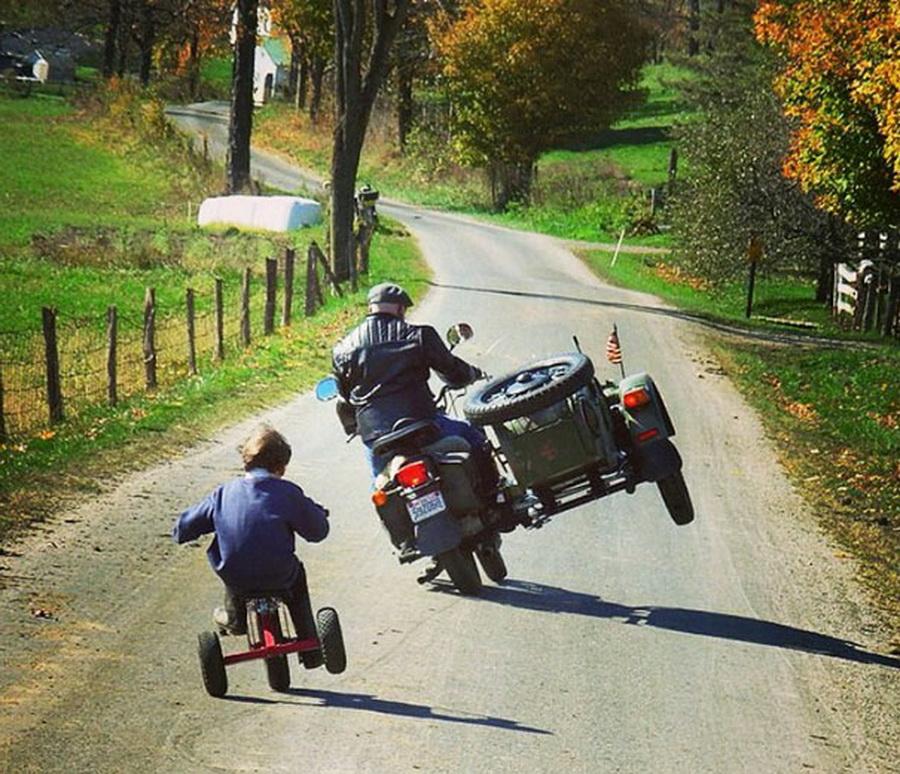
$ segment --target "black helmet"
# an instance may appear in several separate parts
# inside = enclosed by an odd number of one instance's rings
[[[397,304],[407,307],[412,306],[413,302],[407,292],[399,285],[392,283],[381,283],[371,288],[367,297],[367,302],[370,304],[390,303]]]

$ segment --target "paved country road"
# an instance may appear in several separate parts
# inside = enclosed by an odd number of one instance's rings
[[[494,374],[545,353],[569,350],[573,333],[605,374],[604,337],[617,322],[628,368],[652,372],[668,400],[698,516],[693,525],[672,525],[654,488],[642,486],[559,516],[542,530],[510,534],[504,545],[511,580],[501,587],[487,583],[482,598],[464,598],[445,587],[419,588],[415,568],[397,566],[368,501],[367,475],[359,446],[345,444],[331,408],[306,395],[200,442],[180,458],[124,478],[0,555],[0,770],[13,772],[236,771],[270,772],[882,772],[899,770],[900,661],[882,650],[887,635],[853,579],[854,566],[824,537],[782,473],[758,421],[705,353],[699,329],[676,317],[642,312],[658,300],[602,285],[558,241],[405,206],[383,208],[413,232],[435,272],[435,285],[414,316],[442,328],[464,318],[477,334],[459,353]],[[321,545],[302,547],[315,606],[334,605],[342,616],[350,666],[341,676],[293,667],[294,687],[285,695],[270,693],[258,662],[231,668],[229,698],[214,701],[203,693],[195,656],[196,636],[219,598],[218,582],[207,568],[202,545],[175,547],[168,536],[176,512],[237,471],[236,445],[259,418],[282,427],[296,451],[288,474],[331,508],[332,535]],[[287,165],[258,162],[257,172],[293,189],[300,179]],[[206,120],[211,148],[225,125]]]

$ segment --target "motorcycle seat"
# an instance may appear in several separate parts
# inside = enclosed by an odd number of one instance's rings
[[[405,424],[400,420],[395,425],[395,429],[391,432],[381,436],[373,443],[372,450],[375,455],[389,455],[411,447],[421,448],[435,441],[440,431],[433,421],[429,420],[412,421]]]

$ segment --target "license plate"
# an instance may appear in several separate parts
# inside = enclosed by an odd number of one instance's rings
[[[414,523],[418,523],[428,519],[446,510],[445,502],[440,491],[433,491],[411,500],[407,501],[407,507],[410,517]]]

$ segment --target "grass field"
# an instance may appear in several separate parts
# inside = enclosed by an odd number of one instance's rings
[[[206,186],[214,191],[221,186],[221,170],[185,166],[183,144],[165,132],[154,140],[132,118],[148,112],[139,104],[127,120],[113,120],[108,113],[78,112],[60,99],[0,99],[0,116],[5,130],[0,139],[0,172],[4,180],[4,214],[0,222],[0,285],[7,299],[0,306],[0,362],[6,411],[22,406],[25,386],[43,412],[43,341],[39,333],[42,305],[58,308],[66,421],[51,425],[45,420],[32,432],[20,432],[8,421],[6,429],[14,433],[0,444],[0,537],[56,507],[69,495],[96,490],[109,473],[162,458],[210,430],[306,388],[329,369],[330,345],[362,314],[364,293],[327,300],[314,318],[302,318],[302,259],[298,263],[293,325],[263,339],[261,325],[263,258],[282,255],[285,247],[294,245],[301,259],[311,238],[324,242],[323,228],[281,236],[223,231],[215,233],[196,228],[187,214],[190,201],[194,213]],[[418,296],[428,276],[415,244],[401,228],[377,233],[372,248],[370,281],[399,280]],[[141,384],[140,325],[145,288],[157,289],[160,388],[148,393]],[[115,407],[105,406],[105,315],[108,304],[117,304],[120,315],[120,401]],[[212,289],[215,277],[224,279],[227,347],[225,364],[214,363],[210,350]],[[253,346],[245,351],[236,338],[239,274],[248,265],[255,275],[251,313]],[[187,286],[197,290],[199,375],[190,377],[185,366],[184,297]],[[15,382],[24,364],[31,368],[30,385]],[[87,385],[87,372],[98,374],[99,382]]]
[[[648,65],[640,84],[647,98],[609,130],[599,132],[578,150],[556,150],[545,153],[539,161],[532,205],[500,214],[491,211],[489,192],[483,172],[460,167],[450,160],[445,142],[428,136],[414,137],[407,155],[396,151],[390,115],[375,116],[363,154],[359,177],[394,198],[474,215],[507,225],[565,237],[593,241],[615,241],[621,230],[650,207],[644,189],[666,182],[671,141],[667,135],[674,122],[687,117],[672,85],[686,74],[670,65]],[[304,114],[299,115],[289,105],[272,103],[260,111],[255,127],[255,141],[282,153],[304,166],[326,175],[330,156],[331,129],[327,122],[312,128]],[[667,234],[643,234],[629,237],[625,243],[667,245]]]

